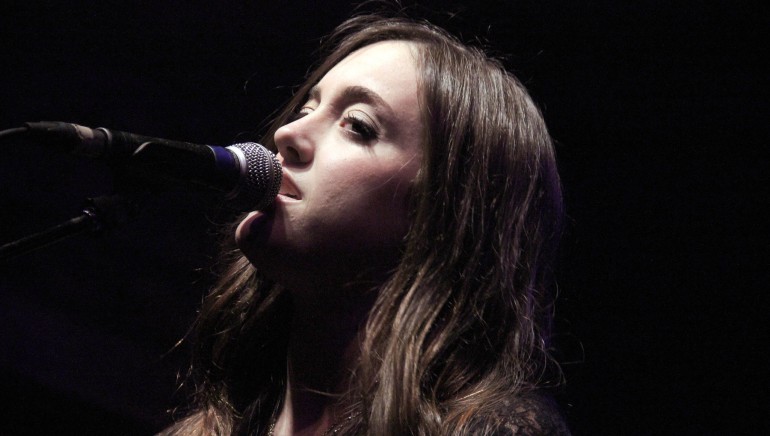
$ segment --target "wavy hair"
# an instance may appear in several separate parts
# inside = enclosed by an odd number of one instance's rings
[[[550,267],[561,230],[562,198],[552,141],[540,112],[520,82],[480,49],[469,47],[436,26],[406,19],[359,15],[341,24],[326,42],[329,53],[311,73],[270,127],[263,143],[274,149],[273,134],[304,102],[309,91],[332,67],[355,50],[379,41],[400,40],[414,44],[426,133],[422,164],[412,197],[411,226],[404,240],[401,258],[391,276],[381,286],[366,323],[361,351],[349,389],[338,400],[350,418],[343,423],[343,432],[377,435],[410,434],[425,435],[459,433],[473,427],[501,401],[509,400],[556,379],[548,349],[552,310]],[[221,434],[265,432],[285,388],[286,352],[291,303],[281,287],[262,278],[257,270],[233,247],[224,252],[229,264],[216,287],[205,300],[197,322],[191,377],[196,384],[195,405],[189,416],[166,430],[166,434]]]

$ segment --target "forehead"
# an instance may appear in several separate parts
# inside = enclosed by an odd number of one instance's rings
[[[327,72],[317,86],[322,89],[337,86],[362,86],[370,89],[386,99],[397,94],[411,93],[416,99],[417,85],[418,79],[415,47],[411,43],[403,41],[382,41],[361,48],[353,52],[343,59]]]
[[[347,66],[349,64],[353,64],[377,66],[384,66],[396,62],[401,65],[394,65],[394,68],[408,66],[413,68],[415,64],[416,48],[415,44],[411,42],[403,40],[388,40],[373,43],[362,47],[349,54],[340,61],[334,68]]]

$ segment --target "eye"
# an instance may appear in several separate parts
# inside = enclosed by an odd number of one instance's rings
[[[378,137],[378,132],[373,123],[365,113],[358,111],[351,111],[346,114],[343,120],[343,126],[347,132],[364,142],[370,142],[376,140]]]

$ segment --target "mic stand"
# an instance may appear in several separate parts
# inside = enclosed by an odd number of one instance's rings
[[[0,262],[60,241],[83,232],[89,231],[94,233],[113,228],[126,222],[135,213],[135,205],[131,202],[118,195],[104,196],[87,199],[81,215],[38,233],[33,234],[0,246]]]

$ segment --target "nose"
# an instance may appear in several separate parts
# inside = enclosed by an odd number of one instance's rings
[[[304,165],[311,162],[313,158],[314,147],[310,132],[309,120],[310,116],[304,116],[299,119],[284,125],[274,132],[274,142],[283,160],[282,161],[284,165]]]

